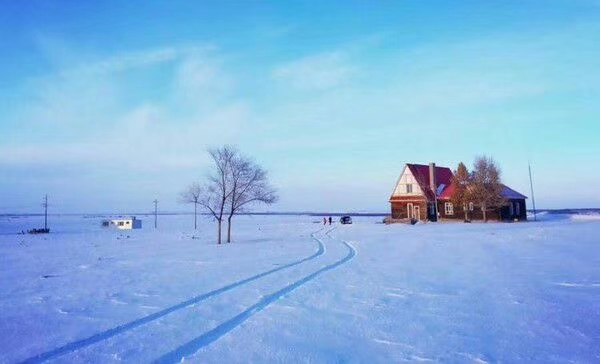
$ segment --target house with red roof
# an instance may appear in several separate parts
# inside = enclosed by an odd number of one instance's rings
[[[398,180],[389,200],[393,219],[413,219],[423,221],[436,221],[440,219],[465,219],[462,207],[458,208],[450,201],[454,188],[452,184],[453,173],[449,168],[436,166],[434,162],[428,165],[412,164],[406,164]],[[528,198],[507,186],[503,185],[502,196],[505,200],[503,205],[492,211],[487,211],[488,219],[495,219],[501,221],[523,221],[527,220],[525,200]],[[469,218],[476,220],[483,219],[483,214],[480,207],[474,201],[467,204]]]

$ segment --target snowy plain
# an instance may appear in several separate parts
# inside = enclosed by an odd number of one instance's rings
[[[600,214],[540,216],[540,221],[523,223],[443,223],[382,225],[379,217],[355,217],[353,225],[322,225],[318,216],[241,216],[236,219],[233,244],[215,245],[215,224],[203,217],[195,232],[191,215],[159,216],[158,229],[153,228],[153,217],[143,216],[142,230],[120,231],[100,227],[102,216],[50,216],[51,235],[22,235],[17,232],[44,225],[40,216],[0,217],[0,363],[37,362],[144,362],[255,363],[295,363],[500,362],[600,362]]]

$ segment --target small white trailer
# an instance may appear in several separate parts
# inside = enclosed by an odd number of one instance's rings
[[[102,225],[104,227],[115,227],[119,229],[127,230],[132,229],[141,229],[142,225],[142,220],[137,219],[135,216],[131,216],[131,217],[112,219],[103,220]]]

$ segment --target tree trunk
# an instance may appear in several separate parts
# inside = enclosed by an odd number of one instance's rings
[[[220,220],[219,219],[217,224],[218,228],[218,232],[217,237],[218,235],[217,242],[219,244],[221,244],[221,231],[222,221]]]
[[[465,209],[464,211],[465,221],[468,221],[468,211]]]
[[[231,226],[232,216],[229,216],[228,219],[228,223],[227,238],[227,242],[230,243],[231,243]]]
[[[486,204],[482,205],[483,218],[484,222],[487,222],[487,209],[485,205]]]
[[[194,228],[196,231],[197,227],[197,203],[194,203]]]

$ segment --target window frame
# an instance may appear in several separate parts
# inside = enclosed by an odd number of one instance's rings
[[[444,207],[444,209],[445,215],[449,216],[453,216],[454,214],[454,208],[453,203],[449,202],[445,202]]]

